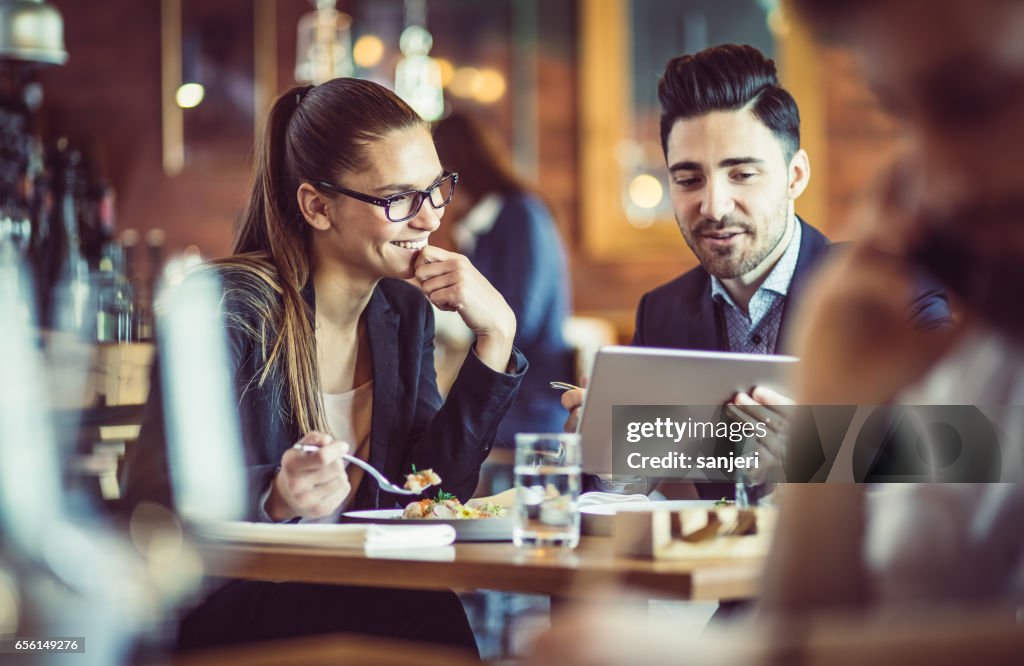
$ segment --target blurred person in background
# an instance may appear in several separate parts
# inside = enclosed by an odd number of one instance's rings
[[[529,358],[532,370],[525,378],[517,398],[500,426],[496,446],[512,448],[516,432],[560,432],[564,418],[557,392],[550,389],[549,380],[575,381],[574,354],[563,337],[563,326],[570,311],[570,287],[565,250],[552,214],[545,202],[517,177],[497,134],[476,118],[456,111],[436,124],[433,137],[443,166],[459,173],[459,197],[448,207],[446,227],[440,231],[456,251],[465,254],[493,286],[502,294],[515,314],[517,325],[515,344]]]
[[[274,102],[257,155],[255,181],[231,257],[211,262],[224,284],[222,307],[226,318],[249,481],[248,519],[276,522],[336,522],[343,510],[398,507],[404,498],[386,493],[357,466],[347,466],[339,456],[347,452],[370,462],[392,480],[414,470],[431,468],[443,478],[441,488],[465,501],[473,492],[501,420],[513,400],[526,367],[525,357],[513,348],[516,317],[503,298],[466,257],[427,244],[454,193],[457,175],[442,169],[427,124],[396,95],[378,84],[358,79],[336,79],[320,85],[294,88]],[[464,612],[455,594],[299,584],[233,581],[217,590],[180,623],[179,646],[196,647],[332,632],[358,632],[444,643],[477,650]],[[140,438],[127,463],[125,497],[130,507],[146,499],[172,506],[159,377],[155,375]],[[457,312],[474,335],[473,345],[446,400],[439,395],[434,372],[432,305]],[[318,448],[312,453],[292,448],[297,442]]]
[[[1016,526],[1024,507],[1024,413],[1024,201],[1024,176],[1018,167],[1024,134],[1024,4],[1016,0],[929,2],[925,0],[795,0],[794,5],[821,35],[855,49],[879,98],[909,130],[912,149],[891,166],[870,209],[859,216],[859,241],[839,261],[823,270],[805,294],[794,339],[801,362],[796,398],[807,404],[880,404],[893,399],[909,404],[998,406],[1002,475],[1015,483],[905,484],[867,498],[862,485],[790,485],[786,489],[759,606],[765,614],[797,615],[831,609],[928,609],[946,605],[969,610],[979,603],[1024,603],[1024,534]],[[627,619],[592,610],[575,615],[542,639],[532,663],[634,663],[638,648],[646,650],[645,663],[683,663],[695,655],[692,642],[646,631],[642,645],[631,642],[644,618]],[[964,310],[953,326],[926,336],[906,324],[904,299],[921,267],[943,280]],[[721,636],[723,650],[753,635],[746,626]]]

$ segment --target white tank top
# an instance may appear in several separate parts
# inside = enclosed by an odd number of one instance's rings
[[[373,394],[373,380],[366,383],[350,391],[338,394],[322,394],[326,418],[330,433],[336,440],[348,442],[351,454],[363,460],[369,460]],[[336,522],[337,518],[352,502],[363,476],[364,472],[359,466],[348,465],[346,469],[351,487],[351,491],[330,522]]]

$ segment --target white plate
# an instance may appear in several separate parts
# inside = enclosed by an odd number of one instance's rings
[[[689,508],[706,508],[715,506],[715,500],[666,500],[664,501],[638,502],[622,502],[587,506],[580,509],[581,517],[581,530],[583,534],[598,536],[611,536],[614,516],[617,512],[629,511],[634,512],[649,512],[657,510],[679,510]]]
[[[385,524],[417,525],[446,524],[456,529],[456,542],[485,541],[511,541],[513,520],[509,518],[489,518],[444,520],[440,519],[402,519],[403,509],[379,509],[344,512],[343,517],[346,521]]]

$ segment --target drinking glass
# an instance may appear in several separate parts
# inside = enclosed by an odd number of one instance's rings
[[[579,544],[580,518],[577,505],[580,492],[581,478],[579,435],[574,433],[554,433],[546,434],[522,433],[516,435],[516,449],[514,469],[515,504],[513,516],[513,542],[520,547],[559,547],[574,548]]]

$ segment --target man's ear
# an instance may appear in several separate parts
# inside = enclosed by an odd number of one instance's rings
[[[811,172],[809,158],[805,150],[799,149],[794,155],[789,164],[788,183],[788,197],[792,200],[797,199],[805,190],[810,180]]]
[[[330,228],[331,221],[326,212],[327,197],[309,183],[302,183],[296,193],[299,210],[306,222],[317,230],[324,231]]]

